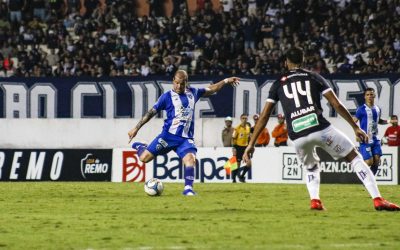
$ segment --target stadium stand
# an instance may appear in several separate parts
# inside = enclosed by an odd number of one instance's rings
[[[79,76],[123,76],[171,75],[179,68],[185,69],[192,75],[220,75],[225,74],[246,75],[275,74],[283,71],[283,52],[293,45],[303,47],[306,52],[305,67],[323,74],[336,73],[400,73],[400,0],[336,0],[332,1],[316,0],[303,1],[299,0],[272,1],[258,0],[186,0],[153,0],[149,1],[109,0],[10,0],[0,2],[0,77]]]

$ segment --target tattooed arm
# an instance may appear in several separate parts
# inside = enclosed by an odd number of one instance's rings
[[[137,124],[137,125],[128,132],[129,139],[129,143],[130,143],[132,139],[136,136],[140,128],[150,120],[157,114],[157,111],[153,108],[147,112]]]

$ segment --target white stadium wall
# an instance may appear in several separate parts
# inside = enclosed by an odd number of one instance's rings
[[[120,119],[1,119],[0,124],[0,148],[103,148],[122,148],[128,146],[128,131],[139,121],[136,119],[125,119]],[[200,147],[218,147],[222,146],[221,139],[221,132],[224,126],[224,118],[197,118],[195,126],[195,142]],[[136,140],[149,142],[161,131],[163,123],[163,119],[151,119],[139,132]],[[356,143],[351,127],[341,118],[329,118],[330,122],[346,134]],[[270,132],[277,123],[277,118],[271,118],[267,127]],[[387,126],[379,125],[379,137],[382,137]],[[239,122],[238,117],[233,123],[236,126]],[[273,145],[273,138],[271,138],[270,146]]]

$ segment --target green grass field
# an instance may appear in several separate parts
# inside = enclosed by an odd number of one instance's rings
[[[261,184],[196,184],[196,190],[200,195],[193,197],[185,197],[181,195],[182,184],[165,183],[165,190],[161,197],[149,197],[145,194],[141,183],[0,183],[0,249],[400,249],[400,212],[378,212],[373,209],[372,202],[362,185],[321,185],[321,196],[328,211],[309,211],[309,200],[305,185]],[[381,186],[381,192],[389,201],[400,202],[400,186]]]

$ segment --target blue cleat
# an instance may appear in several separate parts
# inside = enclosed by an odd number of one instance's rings
[[[191,189],[185,189],[182,193],[183,195],[188,196],[193,196],[197,195],[196,192],[195,192]]]

